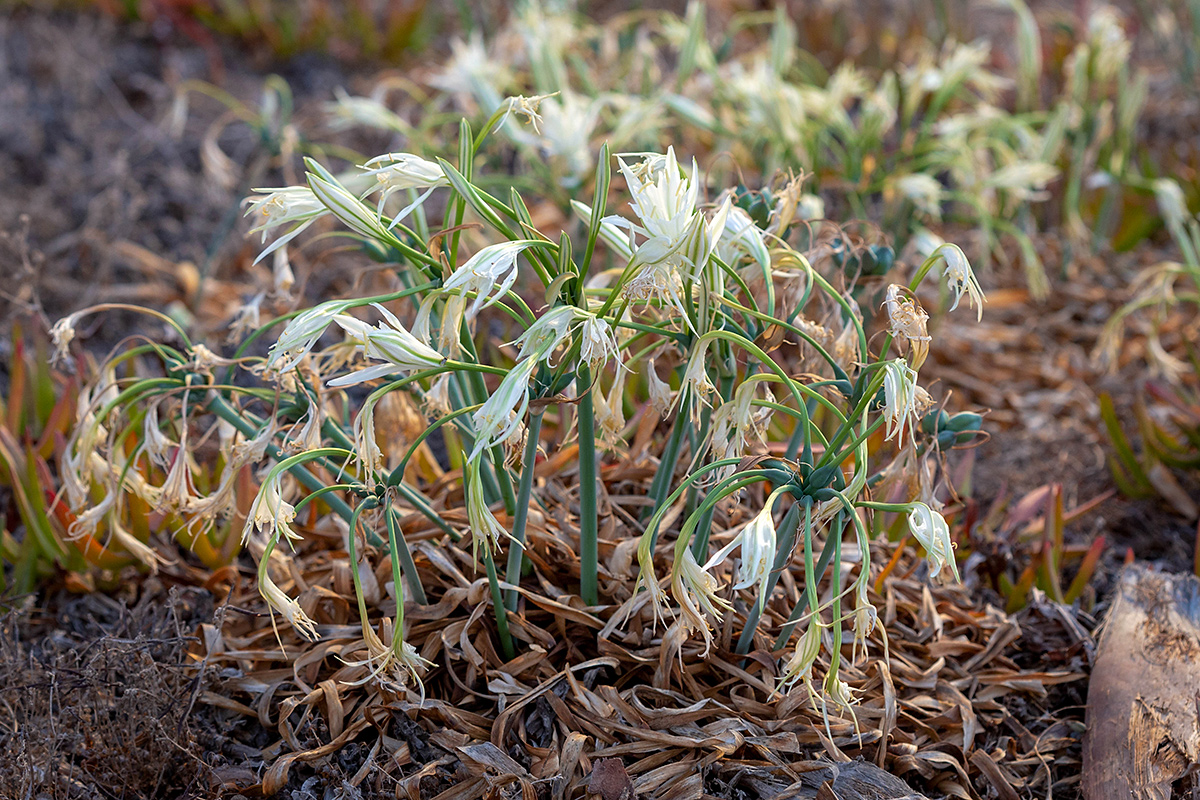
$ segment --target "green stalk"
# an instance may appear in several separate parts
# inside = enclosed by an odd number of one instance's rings
[[[674,422],[649,491],[649,495],[652,500],[652,504],[643,508],[641,515],[642,519],[648,518],[662,505],[665,495],[669,490],[684,435],[687,427],[683,422],[684,413],[680,411],[676,415]]]
[[[417,572],[416,566],[399,525],[395,509],[389,504],[386,508],[386,520],[396,588],[398,611],[398,618],[402,616],[402,602],[399,575],[401,565],[415,601],[421,605],[427,605],[428,602]]]
[[[506,661],[510,661],[515,657],[516,652],[509,628],[507,616],[508,611],[504,603],[499,585],[494,558],[490,550],[486,550],[484,557],[485,566],[492,598],[493,609],[497,625],[497,630],[501,643],[502,652]]]
[[[526,538],[526,529],[534,477],[536,456],[544,408],[530,413],[527,436],[513,522],[512,541],[509,551],[506,574],[506,581],[515,587],[519,585]],[[505,598],[505,607],[511,611],[515,611],[519,595],[515,589],[508,589]]]
[[[576,373],[577,385],[582,389],[578,407],[579,474],[580,508],[580,535],[581,597],[588,606],[599,605],[598,586],[598,514],[597,506],[598,476],[595,442],[594,389],[589,366],[581,362],[577,367]]]

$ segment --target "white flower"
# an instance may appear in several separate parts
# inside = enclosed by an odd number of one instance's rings
[[[783,677],[785,685],[790,685],[803,680],[811,695],[815,695],[812,686],[812,669],[820,653],[821,647],[821,624],[818,616],[810,616],[808,625],[798,643],[783,671]]]
[[[291,224],[291,228],[277,238],[256,258],[255,263],[284,245],[308,227],[317,219],[330,212],[309,187],[300,186],[277,188],[257,188],[252,191],[266,193],[249,198],[249,207],[245,216],[258,212],[263,218],[263,222],[251,229],[250,233],[262,232],[261,240],[265,243],[269,231],[280,226]]]
[[[734,591],[759,584],[758,608],[762,609],[767,598],[767,585],[776,555],[777,545],[777,535],[771,512],[771,502],[738,533],[734,539],[714,554],[702,568],[706,571],[720,563],[738,546],[741,551],[741,565],[738,572],[739,580],[733,587]]]
[[[578,310],[571,306],[557,306],[541,316],[512,343],[521,346],[517,358],[522,361],[530,357],[538,361],[547,359],[565,339]]]
[[[1184,225],[1189,216],[1185,195],[1177,182],[1168,178],[1159,178],[1152,183],[1158,209],[1169,226],[1176,227]]]
[[[292,319],[287,325],[276,342],[268,351],[267,360],[268,366],[280,372],[285,372],[294,368],[314,346],[335,316],[341,313],[345,307],[345,302],[325,302],[307,310]]]
[[[455,40],[450,43],[452,56],[442,71],[429,80],[430,85],[445,92],[471,95],[486,115],[498,109],[503,101],[496,87],[505,85],[509,79],[506,66],[488,55],[481,35],[474,33],[469,41]]]
[[[426,409],[438,416],[445,416],[453,411],[449,391],[451,374],[447,371],[433,381],[428,391],[425,392],[422,399]]]
[[[956,244],[942,244],[934,253],[942,257],[945,265],[944,273],[950,287],[955,293],[955,299],[950,309],[951,312],[956,308],[964,293],[968,296],[970,305],[977,309],[977,321],[982,319],[983,304],[986,299],[964,253]]]
[[[367,206],[332,176],[322,170],[327,177],[309,172],[306,176],[311,191],[322,204],[345,225],[358,234],[369,239],[384,241],[388,241],[390,228],[383,225],[380,215]],[[318,169],[315,163],[310,158],[307,162],[311,168]],[[393,221],[393,225],[405,215],[401,214]]]
[[[624,386],[627,370],[618,367],[616,376],[607,396],[600,399],[594,406],[595,415],[600,423],[603,438],[610,443],[615,443],[625,424],[623,404],[624,396]],[[599,384],[593,386],[593,391],[598,392]]]
[[[242,542],[244,546],[256,531],[269,532],[275,537],[281,534],[289,540],[299,540],[303,538],[290,527],[295,517],[295,507],[282,498],[282,472],[272,471],[259,489],[248,514],[242,536]]]
[[[435,188],[449,186],[449,181],[438,164],[409,153],[389,153],[371,159],[361,166],[367,176],[376,178],[376,184],[364,194],[364,198],[379,190],[378,213],[382,215],[384,205],[388,198],[398,191],[425,189],[424,193],[396,215],[388,226],[389,230],[405,218],[418,206],[426,200]]]
[[[921,212],[935,219],[941,219],[941,204],[943,200],[944,191],[940,182],[935,178],[925,173],[915,173],[902,176],[895,179],[894,184],[897,191],[916,206]]]
[[[158,409],[160,403],[151,403],[148,408],[143,423],[143,447],[150,461],[164,470],[169,466],[171,449],[177,445],[163,433],[160,426]]]
[[[701,404],[709,405],[708,396],[716,393],[716,388],[710,379],[707,372],[707,361],[708,341],[702,346],[696,349],[691,356],[683,377],[683,385],[687,390],[686,394],[689,402],[693,421],[697,421],[699,417]]]
[[[513,285],[517,276],[517,257],[523,250],[540,243],[535,240],[519,240],[505,242],[483,248],[450,275],[443,284],[442,291],[474,292],[477,296],[466,314],[472,319],[481,311],[499,300]]]
[[[358,319],[347,315],[336,315],[333,320],[348,333],[367,357],[385,362],[330,381],[328,385],[332,387],[350,386],[387,375],[438,366],[446,360],[443,356],[409,332],[392,313],[379,304],[372,304],[386,319],[374,328]]]
[[[481,545],[485,556],[499,549],[501,536],[509,535],[493,514],[487,504],[484,493],[481,472],[482,458],[467,458],[464,452],[468,522],[472,536],[472,549],[473,563],[477,558],[478,551]]]
[[[55,349],[51,361],[55,365],[69,357],[69,345],[76,335],[75,326],[84,312],[77,312],[57,321],[50,330],[51,339]]]
[[[770,265],[770,256],[764,240],[763,234],[746,211],[739,207],[731,206],[723,229],[718,240],[716,251],[722,261],[729,265],[733,265],[743,253],[749,253],[764,269]]]
[[[885,373],[884,378],[885,406],[884,413],[887,418],[887,440],[896,437],[898,442],[903,442],[906,427],[916,425],[918,420],[917,372],[911,368],[903,359],[895,359],[884,364]]]
[[[351,96],[343,89],[339,87],[334,90],[336,101],[324,104],[325,111],[331,118],[331,127],[336,130],[344,130],[359,125],[402,133],[411,130],[411,126],[377,99],[366,97]]]
[[[925,550],[933,571],[930,577],[936,577],[944,566],[949,566],[956,580],[959,579],[949,527],[944,517],[924,503],[914,503],[908,517],[909,529]]]
[[[477,459],[485,450],[505,440],[516,431],[522,423],[529,404],[530,381],[537,364],[536,359],[531,358],[520,362],[509,371],[496,390],[472,416],[477,439],[470,457],[471,461]]]

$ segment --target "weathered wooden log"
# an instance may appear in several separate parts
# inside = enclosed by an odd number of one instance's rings
[[[1083,747],[1083,790],[1086,800],[1169,800],[1173,784],[1200,761],[1200,582],[1194,576],[1154,573],[1140,567],[1129,567],[1119,577],[1118,594],[1105,622],[1095,667],[1090,680]]]

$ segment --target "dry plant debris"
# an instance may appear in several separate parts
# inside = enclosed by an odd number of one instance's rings
[[[1059,605],[1037,602],[1015,617],[976,602],[962,587],[928,585],[921,562],[903,553],[877,601],[890,644],[890,668],[878,641],[845,675],[858,699],[856,720],[830,712],[828,727],[803,691],[780,697],[767,642],[745,659],[731,654],[744,608],[718,632],[718,647],[704,660],[693,642],[675,659],[672,644],[633,617],[626,635],[608,623],[633,584],[612,526],[602,542],[609,578],[601,581],[602,606],[590,609],[556,585],[573,581],[571,512],[566,502],[539,517],[530,532],[533,577],[522,590],[521,615],[509,618],[525,652],[506,664],[499,655],[484,577],[469,574],[470,553],[421,529],[423,517],[404,521],[431,605],[406,607],[410,643],[440,666],[426,675],[423,701],[410,689],[361,681],[367,669],[345,664],[362,655],[346,552],[313,548],[296,558],[294,577],[301,605],[317,622],[321,640],[308,644],[285,626],[275,634],[259,617],[267,610],[252,584],[237,579],[229,590],[225,626],[203,625],[194,659],[222,677],[200,702],[262,724],[272,739],[248,755],[265,766],[251,786],[233,779],[230,788],[267,795],[299,785],[351,741],[370,753],[347,779],[362,792],[413,798],[468,798],[493,790],[532,797],[579,798],[594,779],[601,788],[616,779],[595,777],[599,763],[620,758],[637,797],[792,797],[815,767],[864,759],[935,796],[982,797],[1074,796],[1079,767],[1081,700],[1062,701],[1087,676],[1093,649],[1088,618]],[[371,614],[390,617],[395,603],[379,590]],[[373,576],[381,588],[391,575],[387,561],[374,565]],[[788,611],[780,602],[765,614],[781,622]],[[568,495],[564,485],[542,496]]]

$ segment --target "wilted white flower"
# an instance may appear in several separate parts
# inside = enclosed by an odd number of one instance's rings
[[[724,547],[717,551],[702,568],[706,571],[723,561],[736,547],[740,547],[741,563],[738,574],[740,579],[732,588],[736,590],[748,588],[756,584],[759,586],[758,607],[762,609],[767,598],[767,585],[776,556],[777,544],[777,535],[771,512],[772,502],[768,501],[767,505]]]
[[[675,401],[674,395],[669,384],[658,377],[654,363],[654,358],[649,358],[646,363],[646,372],[650,401],[653,408],[660,417],[665,417]]]
[[[265,553],[259,562],[258,583],[260,593],[270,608],[281,614],[288,623],[304,638],[310,641],[315,641],[319,638],[316,631],[316,623],[303,611],[298,602],[287,596],[271,579],[268,568],[269,559]]]
[[[267,193],[250,197],[246,217],[256,212],[263,217],[262,222],[251,229],[250,233],[262,232],[261,240],[265,243],[269,232],[280,226],[291,224],[291,228],[277,238],[256,257],[255,263],[285,245],[319,218],[330,212],[309,187],[300,186],[277,188],[255,188],[254,192]]]
[[[624,386],[627,370],[618,367],[616,376],[607,396],[601,398],[594,406],[595,413],[600,425],[603,438],[608,442],[615,443],[625,424],[623,403],[624,397]],[[598,390],[598,383],[592,390]]]
[[[908,516],[909,530],[926,551],[928,559],[933,569],[930,577],[936,577],[944,566],[949,566],[956,580],[959,579],[949,527],[944,517],[924,503],[918,502],[913,504]]]
[[[683,377],[683,384],[687,390],[686,395],[689,403],[693,421],[697,421],[699,417],[701,404],[709,405],[708,396],[717,392],[716,388],[709,377],[707,370],[707,361],[708,341],[702,346],[696,349],[691,355]]]
[[[328,381],[330,387],[345,387],[392,374],[430,368],[441,364],[446,360],[443,356],[410,333],[390,311],[378,304],[371,304],[386,320],[373,327],[356,318],[345,315],[336,315],[333,320],[348,333],[367,357],[386,362]]]
[[[920,368],[928,354],[931,337],[927,332],[928,315],[920,306],[915,297],[908,296],[904,288],[896,284],[890,284],[886,292],[884,305],[889,323],[889,332],[894,336],[908,341],[911,349],[911,366],[915,370]]]
[[[273,533],[272,538],[281,535],[290,540],[301,540],[301,536],[293,531],[291,526],[296,514],[294,506],[282,498],[282,473],[273,469],[260,488],[252,504],[243,530],[242,539],[243,546],[249,542],[252,536],[257,531]]]
[[[384,455],[378,445],[375,426],[375,407],[382,396],[376,396],[372,394],[363,404],[353,424],[354,442],[354,451],[358,462],[364,473],[368,476],[376,474],[384,467]]]
[[[50,331],[50,336],[55,349],[51,361],[54,365],[69,357],[69,345],[76,335],[75,327],[79,319],[85,312],[81,311],[62,318],[53,325]]]
[[[785,685],[791,685],[798,681],[803,681],[808,689],[810,696],[816,696],[812,684],[812,670],[819,656],[821,648],[821,624],[819,618],[815,615],[809,617],[809,622],[794,651],[783,671],[783,681]]]
[[[720,622],[723,610],[733,608],[729,602],[718,595],[719,583],[713,576],[698,565],[690,547],[685,547],[682,553],[677,555],[672,573],[671,590],[681,613],[680,621],[686,633],[701,632],[705,645],[701,657],[706,657],[712,646],[713,638],[707,615]]]
[[[441,375],[432,382],[428,391],[424,392],[423,399],[425,407],[431,412],[439,416],[445,416],[453,411],[450,395],[450,382],[451,374],[447,372]]]
[[[918,420],[917,391],[917,373],[901,358],[884,363],[885,415],[887,419],[887,440],[896,437],[898,442],[903,442],[906,427],[915,426]]]

